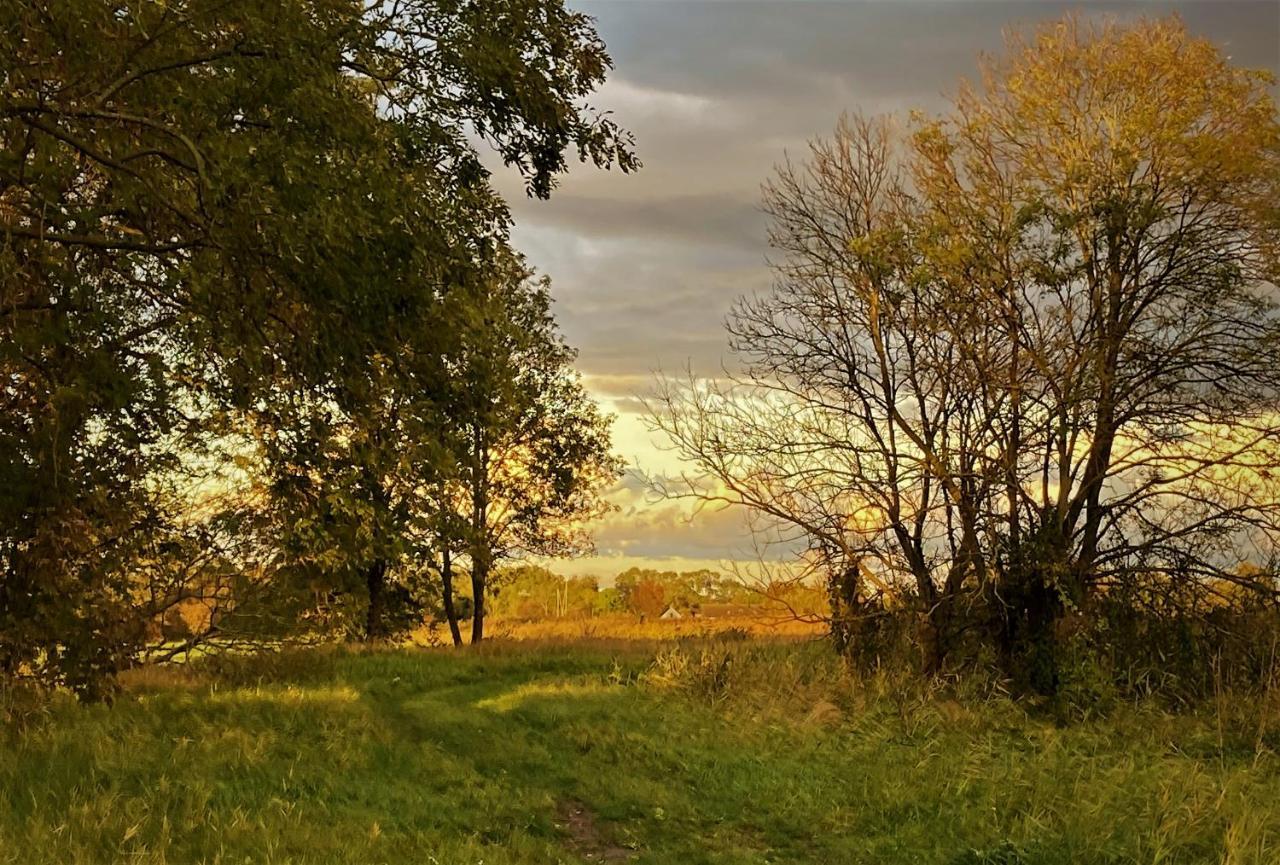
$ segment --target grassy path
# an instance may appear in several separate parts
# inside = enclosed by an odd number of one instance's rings
[[[24,732],[0,736],[0,862],[42,863],[438,863],[809,863],[1280,863],[1280,778],[1275,754],[1226,740],[1204,720],[1137,713],[1062,729],[1029,717],[1009,703],[904,707],[884,700],[843,707],[804,701],[775,713],[746,702],[714,706],[684,694],[635,681],[648,656],[587,646],[456,655],[444,652],[306,655],[260,681],[248,672],[210,683],[153,687],[106,707],[60,706]]]

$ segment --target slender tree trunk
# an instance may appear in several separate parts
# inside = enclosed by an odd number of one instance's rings
[[[488,522],[489,512],[489,453],[483,432],[478,426],[473,433],[472,450],[473,467],[472,472],[471,559],[471,578],[473,593],[473,610],[471,644],[478,644],[483,638],[483,629],[485,610],[485,591],[492,561]]]
[[[471,577],[473,594],[473,612],[471,642],[473,645],[482,641],[485,609],[485,590],[489,569],[487,561],[482,557],[473,558],[472,573]]]
[[[385,589],[387,562],[380,558],[370,564],[367,573],[368,603],[365,639],[370,642],[386,637],[385,624]]]
[[[462,645],[462,640],[457,613],[454,602],[453,579],[451,552],[446,544],[443,551],[441,572],[443,587],[443,604],[445,613],[450,629],[453,642],[456,647]]]

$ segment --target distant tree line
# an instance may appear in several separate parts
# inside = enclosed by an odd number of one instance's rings
[[[471,637],[482,638],[486,583],[497,561],[518,553],[564,554],[585,548],[579,521],[601,510],[599,494],[617,475],[606,424],[572,370],[573,353],[557,334],[547,289],[508,244],[510,217],[480,158],[485,145],[523,176],[529,195],[548,197],[571,152],[599,167],[637,168],[629,136],[586,102],[611,65],[590,20],[553,0],[351,2],[343,0],[116,2],[2,0],[0,35],[0,675],[66,685],[89,697],[104,692],[115,672],[144,656],[165,657],[195,646],[344,632],[375,640],[390,635],[448,589],[453,567],[463,564],[474,591]]]
[[[994,656],[1022,689],[1052,694],[1061,683],[1065,652],[1082,643],[1109,654],[1118,670],[1170,648],[1159,636],[1159,622],[1187,622],[1176,641],[1206,669],[1214,640],[1262,638],[1254,611],[1275,609],[1280,512],[1280,135],[1271,74],[1235,68],[1211,42],[1190,35],[1178,20],[1097,23],[1072,17],[1010,41],[1005,57],[986,61],[980,83],[960,87],[948,112],[936,118],[842,118],[832,138],[815,141],[803,161],[786,161],[765,188],[775,278],[772,290],[740,301],[727,323],[741,373],[722,379],[663,380],[651,419],[701,475],[659,485],[669,495],[742,505],[754,511],[766,539],[805,547],[805,561],[829,589],[833,638],[846,652],[876,655],[893,629],[909,631],[926,670]]]
[[[718,615],[728,611],[765,617],[794,615],[798,617],[821,616],[826,611],[825,598],[821,588],[792,581],[770,585],[754,585],[735,574],[703,569],[687,571],[662,571],[650,568],[631,567],[605,581],[595,576],[563,576],[541,566],[526,564],[504,568],[495,581],[496,594],[491,603],[493,613],[505,620],[533,621],[621,614],[653,620],[672,608],[683,616]]]

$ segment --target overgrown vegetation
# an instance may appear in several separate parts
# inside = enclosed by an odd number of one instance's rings
[[[907,862],[933,865],[1169,862],[1268,865],[1280,854],[1280,701],[1230,695],[1175,714],[1153,702],[1113,703],[1104,714],[1085,701],[1071,723],[1005,695],[996,679],[925,682],[912,674],[857,674],[822,642],[785,645],[739,642],[492,644],[463,652],[322,650],[253,658],[229,656],[189,668],[149,668],[126,676],[126,691],[112,707],[46,701],[0,738],[0,861],[26,864],[193,863],[548,862],[726,863]]]

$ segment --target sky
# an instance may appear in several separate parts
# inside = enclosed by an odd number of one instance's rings
[[[1280,0],[1178,3],[936,2],[817,2],[813,0],[608,0],[568,0],[569,6],[592,15],[614,61],[614,73],[590,103],[634,133],[643,168],[630,176],[576,165],[549,201],[529,200],[512,172],[498,169],[496,183],[513,206],[513,242],[539,271],[552,278],[558,320],[568,341],[580,350],[578,365],[591,392],[615,418],[614,444],[631,469],[610,496],[619,509],[596,526],[597,557],[555,564],[557,571],[608,576],[633,565],[666,569],[724,567],[755,555],[743,516],[735,510],[692,512],[688,503],[654,500],[640,475],[679,472],[682,466],[644,426],[642,399],[659,371],[714,376],[731,359],[722,324],[734,299],[769,289],[767,219],[759,210],[760,187],[784,156],[802,157],[809,139],[830,133],[842,112],[880,113],[941,112],[962,79],[975,77],[981,53],[998,53],[1006,28],[1024,29],[1076,10],[1088,15],[1140,16],[1179,13],[1191,31],[1215,40],[1238,65],[1280,71]]]

